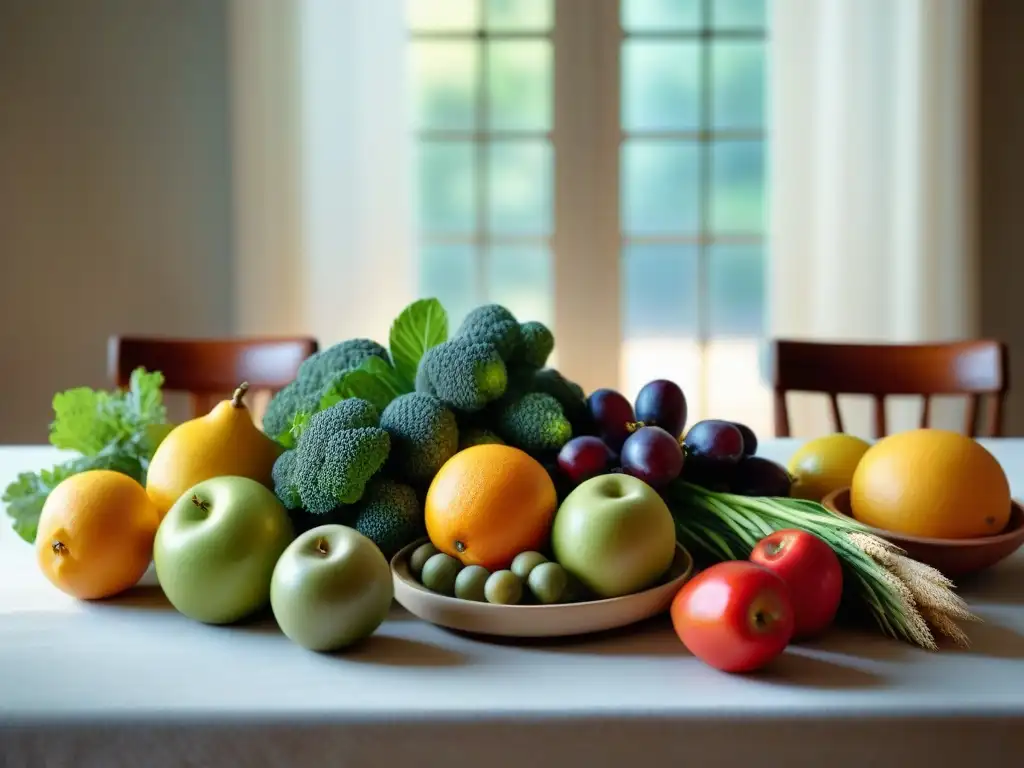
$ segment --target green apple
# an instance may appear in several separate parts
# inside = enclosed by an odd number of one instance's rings
[[[219,476],[199,483],[184,493],[170,509],[158,528],[154,544],[154,566],[159,583],[170,602],[181,613],[197,621],[212,624],[233,623],[265,607],[269,601],[271,577],[278,558],[294,537],[293,526],[284,507],[273,492],[257,481],[240,476]]]
[[[671,566],[676,552],[676,538],[673,518],[665,502],[653,488],[640,479],[624,474],[607,474],[592,478],[580,484],[562,502],[553,521],[551,540],[556,561],[601,599],[636,593],[653,585]]]
[[[336,651],[370,636],[386,618],[393,599],[393,583],[389,563],[380,550],[370,539],[350,527],[337,524],[325,524],[307,531],[295,539],[280,557],[273,573],[270,596],[273,613],[284,634],[299,645],[313,651]]]

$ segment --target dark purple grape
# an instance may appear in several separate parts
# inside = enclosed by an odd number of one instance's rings
[[[784,467],[763,457],[751,456],[741,460],[733,469],[730,485],[731,492],[741,495],[751,496],[789,497],[791,488],[792,479]]]
[[[587,400],[588,408],[596,424],[599,436],[613,451],[618,452],[627,438],[631,435],[630,427],[636,421],[632,406],[622,394],[612,389],[603,388],[593,391]]]
[[[621,454],[622,466],[625,472],[644,481],[654,488],[662,488],[680,475],[683,465],[683,454],[680,442],[669,433],[658,426],[645,426],[633,433],[624,443]]]
[[[688,458],[692,458],[695,462],[724,465],[735,465],[744,454],[744,443],[742,434],[738,428],[729,421],[710,419],[696,422],[685,435],[684,442]]]
[[[687,416],[687,402],[682,389],[672,381],[660,379],[649,382],[638,393],[635,404],[635,412],[637,419],[647,425],[660,426],[677,439],[682,435]]]
[[[749,456],[755,455],[758,447],[758,440],[756,435],[752,429],[744,424],[736,422],[731,423],[740,431],[744,444],[744,455]]]
[[[581,436],[572,439],[564,445],[558,454],[557,460],[560,471],[574,484],[579,484],[590,478],[607,472],[615,459],[614,455],[602,440],[593,436]]]

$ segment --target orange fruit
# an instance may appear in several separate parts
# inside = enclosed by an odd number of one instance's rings
[[[457,453],[442,466],[429,487],[425,503],[425,523],[429,538],[437,549],[459,560],[465,565],[478,565],[493,571],[506,569],[519,552],[540,549],[547,542],[557,505],[557,497],[553,482],[541,464],[520,449],[505,445],[488,444],[474,446]]]
[[[870,526],[902,534],[939,539],[966,539],[1001,533],[1008,523],[1011,511],[1011,496],[1006,474],[994,456],[976,441],[959,433],[936,429],[917,429],[885,437],[864,453],[853,476],[851,486],[851,511],[856,519]]]
[[[129,476],[109,470],[93,470],[74,475],[61,482],[49,495],[41,512],[35,544],[37,560],[44,574],[56,587],[77,598],[86,600],[110,597],[135,585],[146,571],[151,560],[154,540],[159,521],[157,509],[142,486]]]

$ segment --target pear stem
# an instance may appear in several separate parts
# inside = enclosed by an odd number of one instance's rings
[[[231,401],[232,406],[236,408],[242,408],[243,404],[242,400],[248,390],[249,386],[248,383],[243,381],[234,391]]]

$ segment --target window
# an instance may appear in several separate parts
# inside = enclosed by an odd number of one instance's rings
[[[764,311],[765,6],[757,0],[410,0],[411,52],[419,169],[420,294],[441,297],[456,321],[471,307],[486,300],[504,303],[520,316],[553,324],[562,353],[567,339],[616,361],[600,375],[632,396],[650,378],[671,377],[685,387],[694,419],[712,416],[745,420],[756,429],[770,430],[769,396],[758,371]],[[587,328],[555,308],[588,306]],[[608,278],[576,282],[581,270]],[[602,329],[599,309],[606,306],[608,321]]]
[[[445,304],[455,323],[471,308],[486,301],[502,303],[519,316],[552,324],[552,254],[554,168],[551,135],[553,120],[553,62],[551,37],[554,3],[534,0],[416,0],[411,4],[414,117],[418,133],[420,258],[420,294],[436,296]]]

